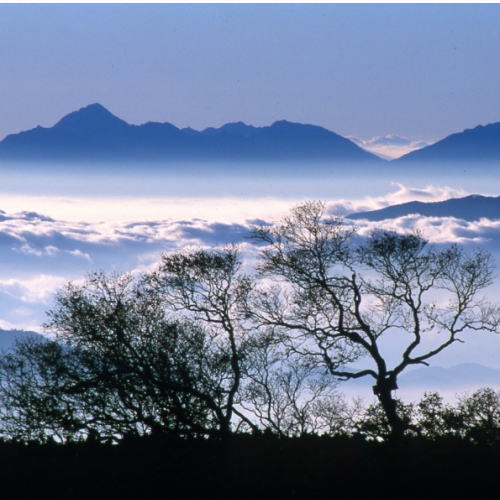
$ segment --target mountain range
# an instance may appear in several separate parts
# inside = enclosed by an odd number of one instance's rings
[[[470,221],[478,220],[482,218],[495,219],[500,219],[500,197],[493,197],[478,195],[472,195],[462,198],[454,198],[439,202],[424,202],[414,201],[406,203],[394,205],[382,209],[371,211],[354,213],[346,216],[351,219],[365,219],[373,221],[378,221],[416,214],[433,217],[453,217]]]
[[[39,127],[23,132],[7,136],[0,144],[0,160],[18,161],[85,161],[89,160],[110,161],[269,161],[313,161],[371,163],[376,164],[384,162],[380,158],[364,150],[349,140],[322,127],[285,121],[277,121],[270,126],[256,127],[239,122],[226,124],[218,128],[208,128],[199,132],[188,127],[181,129],[169,123],[150,122],[140,125],[132,125],[115,116],[100,104],[92,104],[65,116],[51,128]]]
[[[44,337],[37,333],[32,331],[18,330],[8,330],[0,329],[0,352],[8,351],[14,347],[17,341],[22,341],[30,339],[30,338],[42,340]]]
[[[492,368],[476,363],[464,363],[446,368],[435,366],[417,368],[402,374],[400,378],[400,388],[425,388],[429,390],[450,389],[463,389],[469,387],[476,388],[489,386],[496,388],[500,388],[500,370]],[[45,340],[43,336],[35,332],[19,330],[6,330],[0,329],[0,353],[7,352],[13,348],[18,340],[22,341],[32,338],[36,340]],[[350,386],[363,386],[370,387],[373,383],[369,377],[346,381],[340,388],[346,384]]]
[[[416,163],[424,164],[427,163],[459,163],[482,162],[496,162],[500,161],[500,122],[484,126],[480,125],[472,129],[467,129],[462,132],[453,134],[429,146],[411,152],[396,160],[397,164]]]
[[[69,162],[100,161],[104,162],[145,161],[221,162],[228,161],[297,162],[358,163],[369,165],[388,165],[389,162],[362,148],[362,141],[350,140],[320,126],[290,122],[285,120],[277,121],[269,126],[257,127],[240,122],[226,124],[218,128],[211,127],[200,131],[189,128],[179,128],[170,123],[148,122],[141,125],[132,125],[114,115],[98,103],[84,107],[65,116],[52,127],[39,127],[5,137],[0,143],[0,162]],[[453,134],[433,144],[411,152],[389,163],[401,167],[409,163],[429,164],[493,162],[500,161],[500,122]]]

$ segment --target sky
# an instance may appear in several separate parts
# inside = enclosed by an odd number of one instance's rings
[[[254,125],[266,125],[280,119],[319,124],[340,134],[365,139],[394,133],[417,140],[434,141],[456,131],[500,120],[500,5],[376,4],[263,5],[185,4],[66,4],[1,4],[0,9],[0,137],[39,125],[50,126],[66,113],[97,101],[128,122],[165,121],[198,129],[241,120]]]

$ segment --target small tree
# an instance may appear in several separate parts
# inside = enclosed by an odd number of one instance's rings
[[[229,368],[224,378],[220,380],[220,389],[224,395],[224,401],[220,408],[221,412],[220,429],[223,434],[228,434],[231,430],[235,416],[254,426],[237,408],[236,403],[244,375],[246,358],[251,345],[251,337],[245,326],[241,304],[246,301],[246,297],[253,283],[240,272],[241,262],[238,252],[235,248],[227,248],[222,250],[182,252],[163,255],[159,271],[148,278],[149,284],[155,295],[161,298],[171,310],[204,326],[221,345]]]
[[[303,356],[331,374],[344,380],[368,376],[374,380],[373,390],[379,401],[389,423],[392,438],[399,438],[405,433],[405,420],[398,410],[393,391],[397,389],[398,376],[408,367],[419,364],[427,365],[429,360],[453,344],[462,341],[462,334],[469,330],[497,331],[499,320],[498,309],[486,303],[478,294],[492,282],[492,263],[489,255],[479,251],[468,255],[456,246],[435,249],[419,236],[398,234],[384,231],[374,233],[363,241],[341,219],[326,216],[324,204],[317,202],[307,202],[295,208],[290,215],[274,226],[255,229],[255,237],[265,245],[259,269],[264,279],[273,280],[254,291],[247,310],[257,326],[273,329],[286,343],[289,351]],[[384,343],[392,334],[406,341],[399,360],[390,367],[384,354]],[[372,366],[365,369],[351,369],[352,362],[362,357],[368,357]]]
[[[491,388],[483,388],[476,391],[469,396],[461,396],[457,406],[452,413],[455,426],[455,431],[457,435],[476,443],[485,444],[496,444],[500,443],[500,394]]]
[[[300,356],[287,353],[282,343],[264,334],[249,355],[246,373],[246,382],[239,399],[240,406],[255,420],[260,428],[280,436],[299,436],[312,433],[332,433],[332,424],[346,407],[345,403],[335,390],[336,382],[332,375],[319,373],[317,369]]]

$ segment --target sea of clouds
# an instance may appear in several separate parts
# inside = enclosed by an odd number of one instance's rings
[[[0,212],[0,250],[2,257],[0,268],[0,327],[28,328],[38,330],[55,291],[70,280],[82,280],[88,273],[98,270],[117,272],[138,272],[153,267],[162,253],[196,247],[214,247],[237,243],[248,258],[254,258],[258,250],[250,236],[254,225],[272,223],[286,214],[299,200],[260,198],[241,200],[227,198],[194,200],[169,198],[161,200],[113,200],[88,200],[80,204],[73,202],[71,210],[67,210],[67,201],[57,204],[57,200],[43,206],[40,211]],[[471,247],[480,246],[494,253],[500,252],[500,220],[484,219],[472,222],[450,217],[443,218],[410,215],[400,218],[376,222],[356,220],[357,233],[363,237],[378,228],[406,232],[417,231],[433,243],[457,243]],[[467,195],[465,191],[444,187],[430,186],[418,189],[398,184],[384,196],[345,200],[325,200],[328,213],[340,216],[414,200],[427,201],[438,201]],[[118,209],[126,203],[128,207],[143,207],[139,210]],[[94,212],[89,212],[87,206],[94,206]],[[95,203],[100,204],[100,210],[95,211]],[[114,209],[117,216],[108,216]],[[138,218],[133,221],[133,215],[137,212]]]

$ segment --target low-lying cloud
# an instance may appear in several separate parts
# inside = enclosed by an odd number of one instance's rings
[[[368,196],[358,200],[336,200],[327,202],[327,209],[330,214],[335,215],[344,216],[353,213],[380,209],[389,206],[413,201],[432,202],[437,202],[446,200],[452,198],[458,198],[466,196],[468,194],[465,190],[444,186],[445,187],[429,185],[423,188],[418,188],[410,187],[394,182],[395,190],[385,195],[379,196]]]
[[[241,244],[247,263],[255,260],[258,250],[250,236],[253,225],[273,223],[284,210],[285,202],[279,205],[280,210],[276,211],[277,204],[271,200],[269,215],[264,217],[266,200],[254,200],[257,209],[255,217],[243,219],[239,213],[232,222],[228,215],[222,220],[191,218],[179,213],[179,218],[145,219],[134,221],[78,221],[46,216],[33,211],[12,213],[0,212],[0,249],[2,256],[0,271],[0,325],[34,328],[44,321],[44,313],[50,306],[54,291],[70,280],[81,280],[91,271],[137,272],[150,268],[157,263],[161,253],[190,248],[222,246],[230,244]],[[403,232],[418,232],[434,243],[456,243],[469,246],[479,246],[500,254],[500,222],[487,219],[471,222],[449,217],[444,218],[411,215],[379,222],[357,221],[358,234],[362,237],[379,228]],[[453,197],[465,196],[466,192],[448,187],[428,186],[420,189],[397,184],[393,191],[384,196],[368,197],[358,200],[332,200],[327,202],[328,213],[342,215],[358,211],[369,210],[414,200],[427,201],[440,201]],[[289,201],[288,207],[295,205]]]

